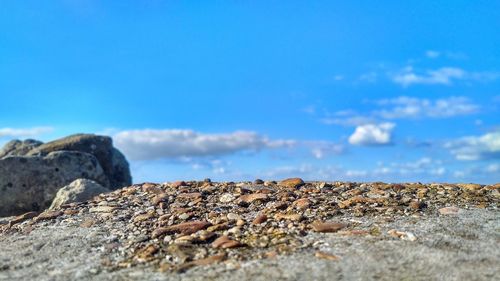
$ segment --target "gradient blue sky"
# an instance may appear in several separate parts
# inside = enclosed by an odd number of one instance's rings
[[[291,176],[312,180],[392,181],[434,181],[491,183],[500,181],[500,36],[499,1],[303,1],[0,1],[0,145],[14,138],[36,138],[46,141],[72,133],[85,132],[113,135],[115,143],[129,157],[135,182],[209,178],[217,180],[278,179]]]

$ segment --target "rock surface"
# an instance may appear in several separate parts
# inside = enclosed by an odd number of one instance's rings
[[[112,139],[109,137],[90,134],[77,134],[43,144],[40,145],[26,153],[26,156],[31,156],[46,155],[55,151],[77,151],[91,154],[97,159],[109,181],[109,186],[114,189],[130,185],[131,183],[131,177],[128,163],[122,153],[120,152],[112,146]]]
[[[87,202],[70,204],[34,217],[30,214],[0,221],[0,280],[280,280],[491,280],[500,275],[500,251],[498,246],[500,223],[498,185],[490,185],[472,189],[454,184],[374,184],[307,182],[299,188],[265,187],[247,182],[240,183],[186,182],[182,185],[146,183],[132,186],[101,195]],[[227,194],[237,195],[267,194],[266,200],[221,202],[221,198]],[[305,210],[297,209],[293,202],[307,197],[311,203]],[[456,215],[442,215],[439,210],[447,206],[461,209]],[[425,208],[413,208],[410,203],[417,199],[425,204]],[[250,222],[263,215],[268,218],[256,224]],[[352,204],[339,204],[352,198]],[[159,203],[154,203],[158,196],[164,199]],[[298,214],[302,220],[294,219]]]
[[[112,146],[111,138],[103,136],[84,134],[78,134],[43,144],[39,141],[31,140],[20,141],[16,140],[8,143],[0,151],[0,216],[15,215],[30,211],[40,211],[49,207],[57,192],[61,188],[80,178],[92,180],[107,188],[114,189],[130,185],[131,179],[128,163],[123,155]]]
[[[78,179],[60,189],[57,193],[49,209],[54,209],[59,208],[63,205],[75,202],[83,202],[89,200],[98,195],[102,193],[110,192],[110,190],[106,188],[94,181],[87,179]]]
[[[4,158],[0,160],[0,216],[5,216],[18,214],[30,211],[40,211],[46,208],[50,205],[58,190],[78,178],[86,178],[97,182],[105,186],[109,185],[107,178],[95,157],[89,154],[73,151],[60,151],[53,152],[44,157],[35,157],[13,156]]]
[[[42,142],[30,139],[28,139],[23,141],[17,140],[13,140],[4,145],[4,146],[0,151],[0,159],[9,156],[24,156],[30,151],[40,145],[43,144]]]

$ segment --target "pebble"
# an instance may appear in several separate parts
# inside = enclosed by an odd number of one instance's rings
[[[108,206],[100,206],[96,207],[90,208],[89,212],[94,213],[110,213],[116,209],[116,207]]]
[[[322,259],[330,260],[332,261],[336,261],[340,259],[340,257],[322,251],[318,251],[315,253],[315,257]]]
[[[63,215],[63,211],[46,211],[42,213],[35,218],[35,221],[49,220],[54,219],[62,215]]]
[[[388,231],[388,234],[392,236],[392,237],[399,238],[403,240],[411,241],[415,241],[417,239],[415,235],[414,234],[410,232],[406,232],[400,231],[393,229],[392,229]]]
[[[316,221],[310,225],[314,231],[319,232],[336,232],[348,226],[347,225],[347,224],[336,222],[324,222]]]
[[[289,178],[284,180],[283,179],[280,183],[279,181],[279,186],[282,186],[292,188],[297,188],[305,184],[303,180],[300,178]]]
[[[239,199],[241,201],[247,203],[251,203],[257,200],[265,200],[269,197],[265,194],[261,193],[252,193],[254,194],[249,194],[240,196]]]
[[[451,207],[447,207],[441,208],[438,210],[441,215],[457,215],[459,213],[460,209],[458,207],[452,206]]]
[[[222,203],[229,203],[235,200],[235,198],[232,194],[226,193],[227,194],[223,194],[220,198],[219,201]]]
[[[266,214],[260,214],[253,220],[252,224],[255,225],[261,224],[265,222],[268,218]]]
[[[243,245],[237,241],[231,239],[227,236],[222,236],[218,238],[211,244],[213,248],[222,248],[222,249],[239,247]]]

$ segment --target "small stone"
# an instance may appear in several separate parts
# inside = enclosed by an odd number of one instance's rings
[[[84,220],[80,225],[80,227],[87,228],[88,228],[94,225],[97,222],[93,219],[89,219],[91,218]]]
[[[420,201],[412,201],[409,203],[409,207],[414,210],[420,210],[426,207],[426,204]]]
[[[186,220],[190,218],[191,215],[188,213],[183,213],[177,217],[182,220]]]
[[[239,197],[239,200],[246,203],[251,203],[257,200],[265,200],[269,197],[265,194],[261,193],[252,193],[254,194],[249,194],[243,195]]]
[[[222,195],[219,200],[222,203],[227,203],[232,202],[235,198],[232,194],[228,193],[226,193]]]
[[[260,214],[253,220],[252,224],[256,225],[266,222],[268,218],[266,214]]]
[[[347,224],[336,222],[323,222],[317,221],[315,222],[314,222],[310,225],[314,231],[318,232],[322,232],[327,233],[336,232],[343,228],[347,227]]]
[[[35,217],[39,214],[36,212],[28,212],[26,213],[25,213],[16,217],[8,222],[9,227],[10,227],[16,224]]]
[[[142,188],[143,192],[149,193],[152,194],[161,194],[166,192],[160,187],[155,184],[150,183],[146,183],[142,185]]]
[[[194,193],[182,193],[177,196],[179,198],[183,199],[187,199],[192,200],[201,199],[202,197],[201,193],[197,192],[192,192]]]
[[[136,259],[140,262],[144,262],[152,258],[153,255],[159,250],[157,246],[153,245],[149,245],[144,248],[138,251],[138,252],[135,256]]]
[[[416,236],[413,233],[409,232],[398,231],[394,229],[392,229],[388,231],[388,234],[392,236],[393,237],[399,238],[403,240],[411,241],[415,241],[416,240]]]
[[[457,207],[453,206],[449,207],[445,207],[438,210],[441,215],[457,215],[460,211],[461,210]]]
[[[222,248],[224,249],[229,248],[233,248],[242,246],[242,244],[237,241],[233,240],[231,240],[227,235],[226,237],[225,235],[218,238],[212,243],[212,247],[215,248]]]
[[[309,199],[305,198],[302,198],[295,201],[294,201],[292,205],[301,210],[303,210],[307,209],[311,205],[311,201]]]
[[[132,220],[135,222],[141,222],[149,219],[153,217],[153,215],[149,213],[145,214],[138,215]]]
[[[42,213],[35,218],[35,221],[49,220],[54,219],[62,215],[63,215],[63,211],[46,211]]]
[[[335,261],[339,260],[341,258],[339,257],[325,252],[319,251],[318,250],[315,254],[315,257],[328,260]]]
[[[154,196],[151,200],[151,203],[155,206],[161,204],[159,203],[164,203],[168,201],[168,194],[164,193]]]
[[[300,178],[289,178],[284,180],[283,180],[278,184],[281,186],[292,188],[297,188],[305,184],[304,181]]]
[[[227,217],[228,221],[229,220],[235,221],[241,218],[240,217],[238,214],[232,213],[228,213],[226,217]]]
[[[291,213],[293,214],[287,214],[279,213],[274,216],[274,218],[277,220],[284,220],[299,221],[303,218],[301,214]]]
[[[237,220],[236,224],[237,226],[241,226],[245,225],[245,221],[244,220],[240,218],[240,219]]]
[[[89,212],[92,213],[111,213],[114,209],[115,211],[116,207],[108,206],[100,206],[96,207],[90,208]]]
[[[152,237],[153,239],[161,236],[165,234],[174,233],[179,233],[183,235],[187,235],[192,234],[198,231],[206,228],[211,225],[209,222],[203,221],[189,221],[191,222],[187,222],[179,224],[166,227],[162,227],[155,229],[152,233]]]
[[[183,181],[175,181],[177,182],[173,182],[170,186],[173,188],[178,188],[182,186],[186,186],[187,184]]]
[[[264,181],[261,179],[256,179],[255,181],[254,179],[254,184],[259,185],[264,184]]]

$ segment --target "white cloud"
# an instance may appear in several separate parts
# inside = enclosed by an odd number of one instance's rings
[[[361,81],[372,83],[376,82],[378,79],[378,73],[374,71],[370,71],[372,72],[365,73],[361,75],[360,75],[358,79]]]
[[[489,81],[498,79],[500,77],[500,73],[496,72],[470,72],[457,67],[443,67],[436,69],[432,69],[421,72],[415,71],[412,66],[407,66],[394,75],[391,75],[392,81],[405,87],[415,84],[424,84],[431,85],[435,84],[446,85],[451,85],[455,81],[461,80],[476,81]]]
[[[332,142],[326,141],[307,141],[302,143],[303,146],[309,147],[312,154],[316,159],[322,159],[332,155],[336,155],[341,154],[345,151],[345,147],[343,145]]]
[[[427,57],[432,59],[437,58],[441,55],[441,53],[437,51],[431,50],[427,50],[425,54],[426,56]]]
[[[473,160],[496,159],[500,159],[500,131],[497,131],[478,136],[465,137],[454,141],[447,142],[445,145],[455,157],[458,160],[472,161]]]
[[[371,124],[381,123],[385,120],[404,119],[442,118],[448,118],[456,116],[470,115],[480,111],[480,106],[472,102],[467,97],[450,97],[438,99],[427,99],[405,96],[400,96],[394,98],[371,101],[369,100],[365,101],[376,105],[373,110],[362,113],[352,110],[342,110],[331,113],[325,110],[324,116],[319,118],[320,122],[327,125],[356,126],[361,126]]]
[[[295,145],[295,141],[289,140],[272,140],[255,132],[243,131],[238,131],[230,133],[216,134],[207,134],[196,132],[192,130],[179,130],[175,129],[167,130],[159,130],[145,129],[143,130],[134,130],[118,132],[113,137],[115,145],[125,153],[130,159],[137,160],[143,160],[167,158],[193,157],[204,156],[215,156],[228,154],[245,151],[256,151],[268,148],[278,148],[289,147]]]
[[[386,122],[379,124],[368,124],[357,126],[353,134],[348,139],[349,143],[355,145],[386,145],[391,143],[392,137],[392,131],[396,125],[394,123]]]
[[[0,138],[5,137],[13,138],[30,137],[34,137],[42,134],[54,132],[52,127],[33,127],[31,128],[0,128]]]
[[[436,70],[428,70],[423,74],[416,74],[412,66],[409,66],[404,68],[398,73],[392,77],[394,82],[400,84],[405,87],[409,86],[413,84],[442,84],[447,85],[451,84],[453,80],[458,79],[464,79],[466,72],[460,68],[452,67],[443,67]]]
[[[434,100],[414,98],[414,97],[401,96],[391,99],[380,100],[376,103],[382,106],[390,106],[392,107],[376,111],[375,114],[381,117],[388,119],[411,118],[422,118],[426,117],[433,118],[443,118],[476,113],[479,109],[479,106],[470,102],[470,100],[464,97],[452,97]]]

